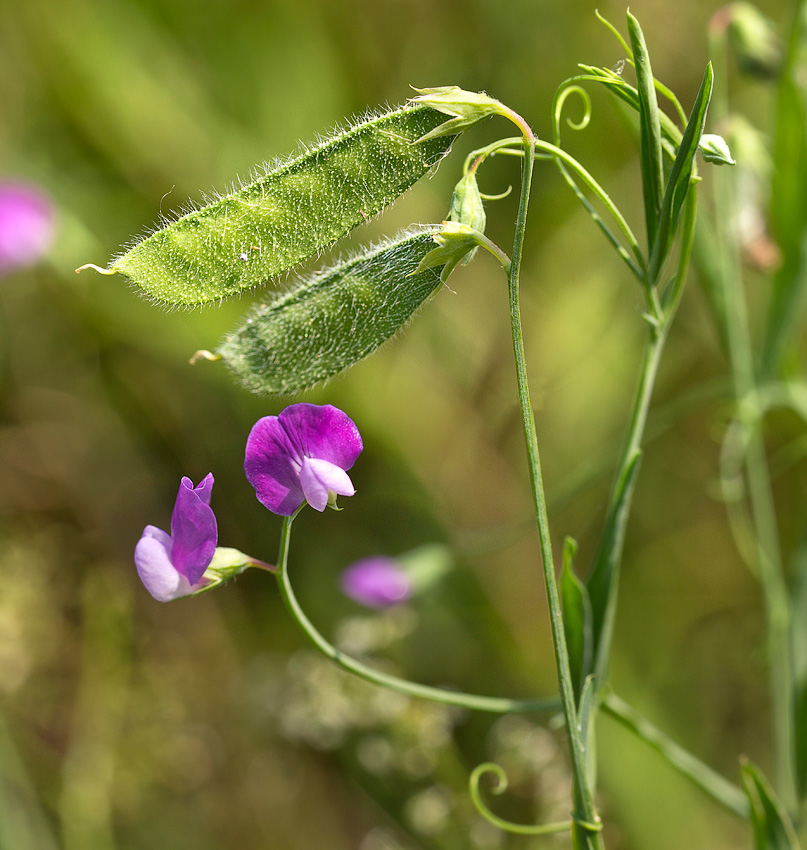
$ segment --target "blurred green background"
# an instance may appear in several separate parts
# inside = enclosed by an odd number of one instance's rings
[[[84,262],[106,263],[122,244],[171,213],[369,107],[406,100],[413,86],[452,85],[489,92],[522,114],[547,138],[553,90],[581,62],[613,66],[624,56],[588,3],[539,0],[340,0],[207,2],[196,0],[5,0],[0,3],[0,178],[30,180],[51,194],[57,210],[57,240],[41,265],[0,279],[0,845],[1,850],[247,850],[561,847],[563,839],[507,838],[472,813],[465,784],[474,765],[494,757],[508,768],[514,787],[494,806],[518,821],[566,817],[569,805],[563,740],[543,718],[474,717],[376,692],[320,661],[285,615],[272,579],[252,573],[214,593],[168,605],[154,603],[137,580],[131,553],[144,525],[168,526],[179,479],[214,473],[220,542],[272,562],[281,523],[258,504],[241,470],[250,425],[290,401],[249,396],[215,363],[187,364],[197,348],[212,348],[248,308],[253,296],[199,311],[164,311],[147,303],[121,279],[72,272]],[[339,514],[306,512],[296,523],[291,565],[301,601],[324,633],[418,681],[510,696],[551,695],[555,677],[515,392],[504,280],[488,257],[460,270],[406,331],[374,357],[305,399],[340,406],[359,424],[366,449],[351,474],[359,492]],[[613,668],[617,690],[710,764],[737,780],[739,753],[769,766],[766,672],[757,586],[737,554],[715,486],[725,406],[708,401],[655,420],[628,533]],[[593,555],[644,334],[638,289],[549,165],[538,165],[524,270],[525,332],[555,545],[568,533],[579,539],[582,572]],[[605,718],[598,728],[609,849],[750,847],[751,835]],[[453,568],[427,596],[381,616],[361,610],[338,593],[338,573],[360,556],[402,553],[431,542],[446,546]],[[706,25],[720,3],[634,0],[657,76],[691,105],[707,59]],[[726,375],[726,363],[704,298],[693,278],[671,337],[656,394],[656,411]],[[565,140],[641,228],[636,144],[630,124],[601,92],[595,92],[592,127]],[[466,151],[512,130],[490,123],[460,143],[438,172],[355,235],[353,242],[444,217]],[[774,95],[767,84],[748,80],[717,67],[739,109],[764,131],[771,123]],[[505,247],[512,238],[515,198],[489,204],[489,236]],[[481,189],[493,194],[518,181],[517,164],[504,158],[485,167]],[[779,487],[783,505],[803,498],[803,462]],[[760,7],[786,30],[791,6],[771,0]],[[599,11],[623,28],[625,6],[606,0]],[[781,444],[798,430],[784,415],[772,425]]]

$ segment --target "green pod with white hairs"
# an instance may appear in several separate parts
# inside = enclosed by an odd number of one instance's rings
[[[421,260],[435,247],[434,237],[439,226],[409,231],[299,282],[296,286],[269,303],[254,309],[242,326],[225,338],[217,353],[242,383],[253,392],[268,394],[294,394],[311,388],[345,370],[373,352],[400,329],[426,300],[440,288],[442,266],[420,269]]]
[[[171,222],[131,246],[114,260],[107,273],[123,273],[155,301],[171,304],[192,305],[215,301],[267,282],[314,255],[384,208],[420,179],[448,152],[454,136],[421,139],[445,122],[445,115],[425,105],[410,105],[372,115],[282,163],[267,168],[253,182]]]

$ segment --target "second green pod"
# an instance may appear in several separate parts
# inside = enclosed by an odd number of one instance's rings
[[[420,262],[435,247],[434,236],[440,228],[436,225],[407,232],[303,280],[290,290],[272,301],[253,310],[242,326],[226,337],[217,352],[245,386],[253,392],[275,394],[294,394],[310,388],[345,370],[373,352],[400,329],[426,300],[441,287],[442,266],[419,270]]]

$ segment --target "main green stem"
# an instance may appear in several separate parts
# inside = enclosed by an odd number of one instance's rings
[[[615,527],[615,513],[621,509],[629,512],[632,499],[632,492],[628,494],[626,501],[621,503],[619,495],[625,473],[632,459],[641,448],[650,405],[660,362],[666,340],[669,325],[665,323],[649,327],[649,335],[643,351],[639,382],[634,401],[627,433],[623,444],[608,508],[606,523],[607,528]],[[598,553],[597,560],[601,557],[611,559],[615,562],[612,571],[613,578],[610,582],[602,626],[598,635],[595,677],[598,687],[606,681],[614,628],[618,587],[619,566],[622,555],[623,528],[615,530],[616,540],[610,534],[603,539],[602,546],[609,548],[606,552]]]
[[[555,571],[535,424],[529,393],[520,311],[520,269],[536,146],[535,140],[529,128],[525,128],[522,183],[508,283],[510,315],[519,400],[522,414],[533,500],[536,513],[539,540],[562,707],[570,746],[575,803],[576,809],[573,830],[577,832],[580,846],[589,850],[601,850],[604,846],[600,833],[584,828],[581,823],[598,824],[600,820],[587,779],[586,756],[583,745],[563,624],[561,605]]]

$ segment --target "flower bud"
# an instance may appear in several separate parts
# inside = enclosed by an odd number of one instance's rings
[[[479,232],[484,232],[486,224],[486,215],[483,202],[476,178],[476,170],[471,170],[461,178],[454,189],[451,205],[447,220],[466,225]]]
[[[355,562],[343,572],[340,578],[340,585],[344,594],[361,605],[373,608],[387,608],[401,603],[407,600],[411,594],[411,584],[406,574],[398,563],[390,557],[375,556]]]
[[[712,20],[713,29],[726,29],[731,47],[741,71],[749,75],[767,79],[775,78],[779,72],[782,62],[780,45],[773,22],[759,11],[754,5],[743,0],[726,5],[715,14]]]
[[[699,146],[702,155],[705,162],[717,165],[736,165],[735,161],[732,157],[728,144],[723,137],[715,134],[703,134],[700,139]]]
[[[40,190],[18,183],[0,183],[0,276],[16,268],[31,265],[39,259],[49,247],[53,236],[53,211],[51,202]]]

